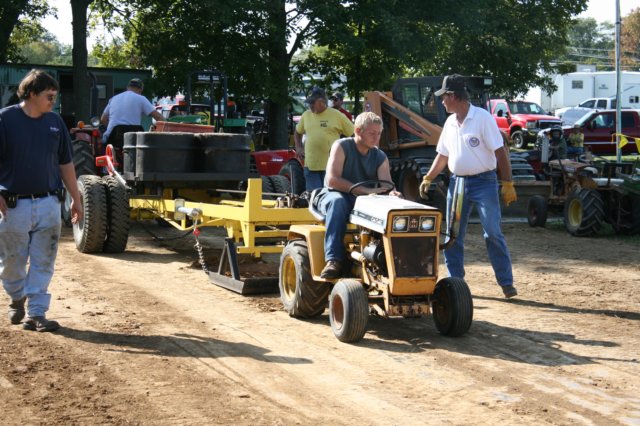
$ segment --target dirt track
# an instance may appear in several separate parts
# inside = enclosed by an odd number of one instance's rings
[[[520,297],[506,302],[492,277],[478,226],[472,224],[468,240],[467,279],[474,296],[474,322],[468,335],[455,339],[439,336],[430,318],[416,320],[372,318],[364,341],[346,345],[333,338],[326,313],[315,321],[292,320],[282,311],[278,296],[243,297],[210,284],[203,272],[190,266],[196,257],[189,239],[155,242],[138,226],[134,227],[126,253],[119,255],[83,255],[76,252],[70,232],[65,229],[52,288],[53,298],[50,316],[65,327],[55,334],[28,332],[7,323],[3,308],[0,324],[0,410],[3,424],[475,424],[640,424],[640,272],[638,246],[624,240],[571,238],[561,228],[533,229],[524,224],[508,224],[504,229],[514,260],[514,270]]]

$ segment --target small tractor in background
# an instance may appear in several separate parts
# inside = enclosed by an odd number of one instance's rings
[[[640,234],[640,170],[634,168],[634,164],[629,162],[620,163],[605,161],[593,165],[565,159],[549,161],[547,167],[550,184],[550,192],[547,196],[537,195],[530,198],[528,206],[528,224],[533,227],[546,225],[549,210],[563,213],[565,228],[571,235],[579,237],[589,237],[598,234],[605,222],[610,223],[615,233],[623,235]]]

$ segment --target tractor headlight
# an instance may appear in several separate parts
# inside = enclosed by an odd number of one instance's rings
[[[435,218],[431,216],[421,216],[420,218],[420,222],[419,231],[422,232],[429,232],[434,230],[435,224]]]
[[[393,232],[407,232],[408,228],[409,219],[408,216],[396,216],[395,218],[394,216],[392,228]]]

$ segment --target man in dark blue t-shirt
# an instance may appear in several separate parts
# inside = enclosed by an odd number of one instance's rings
[[[21,103],[0,110],[0,277],[4,289],[10,297],[9,318],[12,324],[20,324],[25,316],[25,302],[28,302],[28,316],[23,325],[26,330],[53,331],[59,328],[59,323],[45,319],[45,315],[49,308],[51,298],[48,287],[53,274],[61,226],[60,203],[59,196],[63,181],[72,199],[71,206],[72,222],[75,223],[83,218],[82,204],[76,180],[70,137],[61,117],[52,111],[59,87],[57,81],[43,71],[33,69],[21,82],[17,91]]]
[[[325,215],[326,230],[324,250],[326,263],[320,277],[327,279],[335,279],[341,276],[345,254],[345,250],[343,241],[349,216],[354,206],[356,196],[361,195],[374,194],[380,192],[381,188],[370,188],[363,186],[358,187],[353,190],[353,195],[348,192],[354,184],[370,180],[380,180],[391,181],[389,162],[385,154],[378,147],[384,124],[379,116],[371,112],[364,112],[357,116],[355,122],[355,137],[339,139],[332,146],[326,169],[325,187],[319,202],[319,211]],[[398,191],[392,190],[389,195],[402,196]]]

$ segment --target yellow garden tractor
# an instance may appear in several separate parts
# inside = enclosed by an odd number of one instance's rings
[[[357,196],[344,240],[349,267],[343,279],[327,280],[319,277],[325,264],[324,251],[325,226],[316,224],[294,224],[289,230],[288,241],[281,255],[279,274],[280,295],[285,309],[292,317],[307,318],[321,315],[328,304],[331,327],[336,337],[342,342],[353,342],[362,339],[367,329],[368,317],[370,312],[386,317],[418,317],[432,312],[436,327],[442,335],[459,336],[468,330],[472,322],[473,305],[469,287],[463,279],[451,277],[439,279],[439,253],[445,244],[440,244],[442,215],[436,208],[393,196],[379,195]],[[453,241],[459,209],[455,208],[461,206],[464,181],[460,178],[455,193],[460,195],[454,199],[450,222],[445,228],[447,243]],[[313,192],[309,208],[317,219],[324,220],[317,208],[318,195]],[[359,182],[351,188],[372,184],[393,189],[393,183],[385,181]]]

